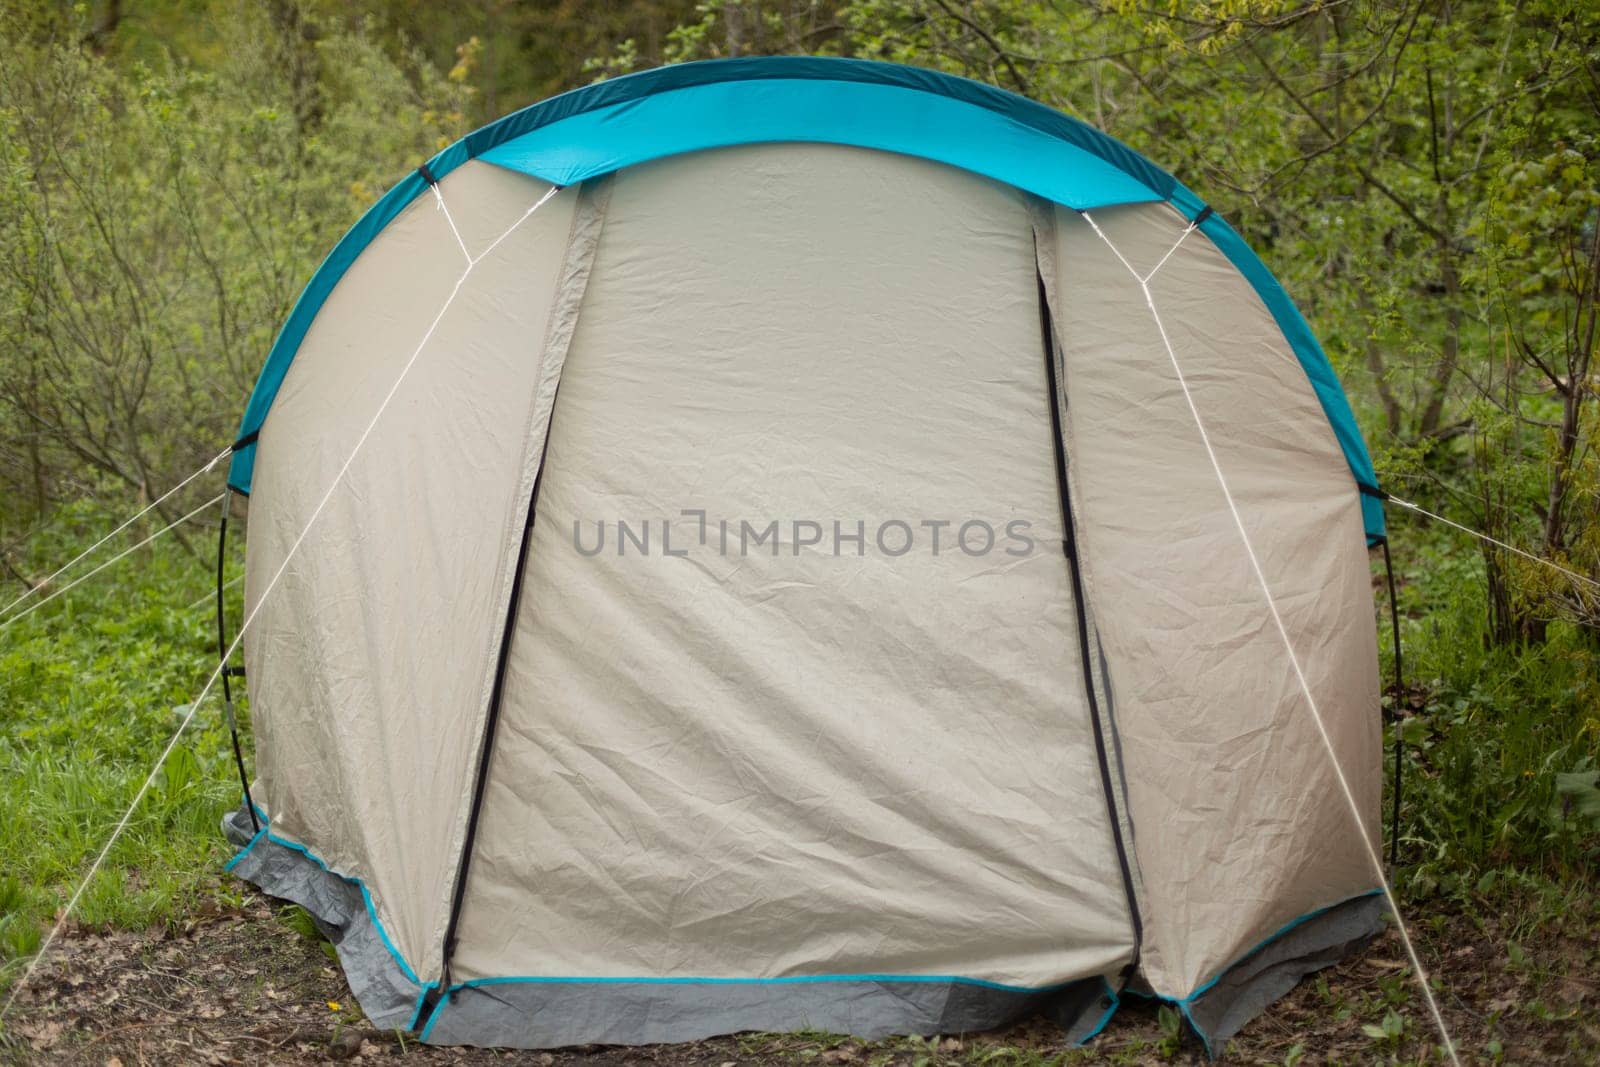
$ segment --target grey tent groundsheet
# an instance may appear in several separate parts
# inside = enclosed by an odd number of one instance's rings
[[[301,846],[272,836],[265,814],[257,810],[259,830],[253,827],[248,809],[242,805],[222,819],[224,835],[242,850],[230,861],[226,869],[272,896],[301,906],[312,916],[321,932],[334,944],[352,992],[369,1020],[378,1028],[414,1028],[425,990],[391,946],[381,925],[375,920],[366,888],[357,881],[336,875]]]
[[[1084,1044],[1106,1028],[1123,998],[1101,978],[1030,990],[971,980],[807,977],[788,982],[600,980],[578,981],[486,981],[463,986],[424,1012],[426,993],[375,920],[368,893],[359,881],[334,873],[300,845],[273,837],[260,809],[255,831],[244,805],[223,819],[224,834],[241,849],[227,869],[269,895],[303,906],[334,945],[354,995],[374,1026],[417,1030],[429,1044],[552,1048],[584,1044],[638,1044],[644,1040],[689,1041],[730,1032],[734,1027],[849,1033],[869,1040],[896,1034],[949,1034],[991,1030],[1030,1016],[1043,1016],[1060,1026],[1071,1043]],[[1212,1057],[1221,1052],[1229,1039],[1307,975],[1360,951],[1385,928],[1385,901],[1379,889],[1298,918],[1177,1005]],[[1131,986],[1124,995],[1151,996]]]
[[[422,1033],[428,1044],[554,1047],[582,1044],[640,1044],[644,1035],[662,1042],[685,1042],[742,1030],[847,1033],[869,1040],[897,1034],[943,1034],[990,1030],[1030,1015],[1043,1015],[1060,1025],[1071,1040],[1079,1044],[1098,1033],[1116,1008],[1116,999],[1101,979],[1084,980],[1035,991],[969,981],[824,977],[760,981],[492,981],[456,990],[436,1008]]]
[[[418,1030],[429,1044],[552,1048],[575,1045],[689,1041],[746,1029],[848,1033],[869,1039],[898,1034],[960,1033],[992,1029],[1037,1014],[1057,1023],[1073,1043],[1086,1042],[1107,1025],[1120,1001],[1100,977],[1034,989],[956,978],[909,979],[903,976],[807,976],[788,981],[690,980],[485,981],[459,987],[424,1014],[426,993],[377,922],[365,886],[332,871],[304,847],[272,835],[266,815],[257,808],[258,830],[244,805],[222,819],[225,836],[241,849],[227,869],[271,896],[302,906],[333,944],[361,1009],[376,1027]]]
[[[1230,1038],[1290,990],[1306,975],[1337,963],[1366,947],[1384,928],[1386,902],[1381,890],[1373,891],[1304,916],[1274,935],[1178,1005],[1211,1057],[1220,1054]]]

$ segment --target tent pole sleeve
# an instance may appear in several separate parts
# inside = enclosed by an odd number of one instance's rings
[[[1391,717],[1394,733],[1394,775],[1390,835],[1390,868],[1398,868],[1403,774],[1403,724],[1401,710],[1404,696],[1401,640],[1397,604],[1396,586],[1389,545],[1386,537],[1382,543],[1390,610],[1394,664],[1394,690]]]
[[[1056,366],[1057,356],[1046,282],[1042,270],[1037,276],[1042,345],[1047,375],[1054,456],[1063,525],[1063,549],[1069,568],[1076,619],[1080,660],[1109,822],[1130,917],[1134,940],[1131,957],[1124,973],[1124,983],[1135,974],[1139,963],[1143,937],[1143,929],[1127,846],[1122,835],[1106,742],[1094,685],[1093,667],[1084,589],[1072,510],[1061,413],[1063,398]]]
[[[242,752],[229,679],[231,672],[226,663],[228,647],[225,623],[224,577],[226,536],[232,499],[230,491],[224,494],[221,508],[216,569],[216,614],[218,653],[226,719],[242,789],[253,832],[259,833],[260,827],[249,785],[249,780]]]

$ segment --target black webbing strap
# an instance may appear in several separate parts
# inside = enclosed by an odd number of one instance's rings
[[[1398,866],[1403,775],[1403,729],[1402,708],[1404,696],[1401,642],[1397,603],[1396,586],[1388,542],[1386,538],[1382,544],[1390,608],[1394,662],[1394,691],[1391,717],[1394,733],[1394,774],[1390,837],[1390,855],[1391,869]]]
[[[230,734],[236,763],[253,833],[259,833],[260,827],[249,785],[248,773],[244,763],[231,692],[230,677],[243,677],[244,669],[227,666],[228,644],[225,626],[224,593],[224,570],[226,537],[229,511],[232,503],[231,496],[225,494],[221,513],[216,570],[216,614],[218,651],[226,721]]]
[[[1208,204],[1196,215],[1191,224],[1195,227],[1201,226],[1210,216],[1214,214],[1214,209]]]
[[[429,168],[426,161],[418,166],[417,171],[418,173],[430,187],[438,185],[438,180]]]
[[[238,438],[231,447],[231,451],[236,453],[249,446],[255,443],[259,437],[260,431],[258,429]]]

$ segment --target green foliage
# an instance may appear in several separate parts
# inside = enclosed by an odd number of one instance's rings
[[[41,610],[0,630],[0,872],[0,987],[15,973],[17,962],[38,949],[42,936],[109,836],[216,662],[213,602],[194,603],[214,584],[208,567],[169,541],[161,541]],[[73,921],[84,926],[140,927],[176,919],[215,887],[228,848],[219,832],[219,818],[239,802],[239,790],[219,701],[212,695],[168,760],[81,902]],[[41,559],[68,559],[118,521],[93,508],[79,506],[31,547]],[[239,612],[236,586],[230,612]]]
[[[1586,635],[1572,624],[1555,624],[1543,645],[1501,646],[1488,641],[1482,606],[1483,559],[1462,553],[1448,531],[1399,531],[1415,548],[1400,556],[1402,639],[1411,688],[1404,723],[1406,790],[1403,817],[1407,889],[1416,894],[1442,893],[1457,900],[1485,899],[1543,908],[1555,903],[1527,880],[1548,878],[1569,888],[1586,882],[1600,855],[1600,837],[1580,785],[1593,769],[1600,744],[1600,668]],[[1388,654],[1388,628],[1380,628]]]
[[[1404,1035],[1407,1027],[1405,1018],[1392,1008],[1387,1010],[1379,1024],[1362,1024],[1363,1033],[1381,1045],[1390,1046],[1398,1044]]]
[[[314,944],[332,961],[338,962],[337,951],[324,935],[309,912],[295,904],[283,910],[278,917],[280,922],[303,938]]]
[[[345,228],[393,181],[467,129],[463,110],[472,90],[422,64],[395,59],[362,28],[319,31],[244,6],[211,23],[222,47],[215,67],[202,67],[169,50],[115,63],[83,49],[86,15],[0,1],[0,38],[8,42],[8,60],[0,69],[0,236],[8,250],[8,269],[0,279],[0,527],[36,521],[58,501],[100,491],[117,500],[161,491],[228,442],[268,347],[312,268]]]
[[[255,7],[199,0],[141,5],[139,19],[107,18],[117,5],[57,6],[0,0],[0,236],[9,257],[0,278],[0,604],[116,523],[131,497],[150,498],[225,445],[270,342],[321,255],[385,187],[468,128],[565,87],[670,61],[771,53],[833,54],[917,64],[1011,88],[1084,117],[1172,170],[1242,231],[1302,306],[1346,385],[1386,487],[1570,568],[1600,574],[1600,394],[1592,361],[1600,320],[1600,112],[1594,92],[1600,8],[1554,0],[1481,0],[1449,5],[1223,0],[1039,4],[1034,0],[550,0],[518,5],[300,0]],[[1400,892],[1500,918],[1515,937],[1561,920],[1600,868],[1600,596],[1558,573],[1391,512],[1409,687],[1398,709],[1406,774]],[[205,565],[167,541],[0,635],[0,962],[28,954],[106,836],[213,663]],[[80,909],[82,923],[134,925],[165,920],[214,887],[224,849],[215,822],[238,799],[220,714],[213,703],[169,761]],[[1336,998],[1317,980],[1328,1013],[1365,1023],[1384,1052],[1404,1043],[1408,985],[1385,980],[1371,996]],[[1164,1008],[1160,1054],[1176,1055],[1181,1019]],[[1386,672],[1394,656],[1380,627]]]
[[[1600,830],[1600,771],[1588,770],[1556,775],[1556,789],[1560,810],[1551,814],[1564,819],[1569,815],[1592,829]]]
[[[1163,1003],[1158,1010],[1158,1024],[1161,1035],[1157,1049],[1159,1055],[1168,1059],[1176,1057],[1181,1047],[1183,1028],[1183,1020],[1176,1008]]]

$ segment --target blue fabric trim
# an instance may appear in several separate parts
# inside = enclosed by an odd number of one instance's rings
[[[1074,983],[1066,982],[1037,987],[1020,986],[961,976],[921,975],[862,974],[852,975],[781,976],[772,978],[669,977],[657,976],[629,977],[508,976],[483,978],[452,984],[441,998],[418,1038],[425,1043],[450,1000],[450,994],[464,989],[505,984],[638,984],[767,985],[851,982],[964,984],[1007,992],[1030,994],[1049,992],[1065,988]]]
[[[235,441],[259,431],[296,352],[311,324],[335,286],[366,246],[428,186],[419,175],[413,172],[392,188],[370,208],[325,258],[298,299],[269,353],[246,408]],[[230,460],[228,486],[239,492],[249,494],[257,442],[253,442],[233,453]]]
[[[900,86],[793,79],[767,79],[750,82],[728,82],[672,90],[554,122],[482,153],[480,159],[563,187],[662,157],[741,144],[801,142],[849,145],[919,157],[970,171],[1076,209],[1161,199],[1160,194],[1116,166],[1069,141],[975,105],[940,94]]]
[[[1210,989],[1231,969],[1299,926],[1351,901],[1382,894],[1384,890],[1380,887],[1363,892],[1330,905],[1322,907],[1291,920],[1273,933],[1260,941],[1233,961],[1219,970],[1217,974],[1180,1001],[1174,1003],[1189,1004],[1205,994]]]
[[[1301,916],[1286,924],[1219,971],[1217,975],[1182,999],[1130,989],[1123,989],[1122,995],[1170,1004],[1176,1007],[1205,1047],[1208,1058],[1214,1058],[1215,1054],[1212,1049],[1210,1039],[1195,1022],[1190,1012],[1190,1005],[1214,986],[1224,974],[1293,929],[1333,909],[1356,900],[1382,894],[1383,888],[1376,888],[1356,895],[1338,903],[1321,908]]]
[[[257,808],[264,826],[236,856],[225,865],[224,870],[230,872],[261,840],[265,839],[303,855],[323,870],[355,886],[360,890],[368,915],[384,946],[407,979],[420,986],[422,982],[393,943],[376,911],[370,891],[361,879],[345,875],[332,870],[322,859],[313,853],[304,845],[273,835],[263,813]],[[425,992],[437,982],[423,987]]]
[[[448,992],[441,997],[430,1014],[426,1024],[418,1035],[418,1041],[427,1042],[430,1035],[450,1000]]]
[[[1006,992],[1033,994],[1055,991],[1072,984],[1068,982],[1036,987],[1014,985],[960,976],[876,974],[792,975],[766,978],[725,977],[615,976],[588,977],[576,976],[501,976],[469,980],[451,985],[449,991],[492,985],[520,983],[548,984],[759,985],[804,984],[847,982],[950,984],[969,985]]]
[[[1193,1018],[1189,1006],[1212,988],[1232,969],[1269,945],[1298,927],[1334,909],[1354,901],[1382,894],[1384,890],[1380,887],[1363,892],[1336,903],[1313,910],[1290,921],[1218,971],[1216,975],[1182,999],[1178,999],[1157,995],[1157,999],[1170,1003],[1178,1007],[1191,1029],[1203,1042],[1208,1058],[1216,1058],[1209,1037]]]
[[[1185,1019],[1188,1023],[1190,1030],[1198,1036],[1202,1042],[1208,1060],[1214,1060],[1216,1055],[1209,1037],[1201,1027],[1196,1023],[1191,1014],[1188,1000],[1174,1002]]]
[[[407,978],[415,984],[421,985],[421,981],[391,940],[376,911],[370,891],[361,879],[344,875],[331,870],[327,864],[303,845],[269,834],[268,839],[275,843],[300,853],[324,870],[356,886],[360,891],[368,914],[383,944]]]
[[[565,184],[650,158],[716,145],[801,136],[897,151],[965,167],[1072,206],[1166,198],[1192,219],[1204,204],[1170,174],[1107,135],[1067,115],[1001,89],[934,71],[862,60],[802,57],[766,57],[709,61],[665,67],[587,86],[530,106],[470,134],[427,161],[438,180],[471,158],[480,157]],[[258,432],[305,334],[339,279],[375,236],[428,187],[415,172],[390,189],[331,251],[299,298],[270,352],[247,405],[236,440]],[[1340,385],[1305,322],[1266,267],[1227,224],[1213,213],[1200,227],[1256,288],[1305,368],[1357,480],[1376,485],[1370,458]],[[228,485],[242,493],[250,492],[255,442],[233,454]],[[1366,497],[1361,503],[1369,541],[1384,536],[1382,502]]]
[[[268,829],[263,819],[262,827],[233,858],[224,865],[224,872],[231,872],[237,864],[243,860],[256,846],[260,841],[267,837]]]
[[[1086,1045],[1102,1032],[1108,1025],[1120,1006],[1120,997],[1109,981],[1102,976],[1106,996],[1112,1001],[1096,1024],[1078,1043],[1080,1047]]]
[[[429,167],[439,178],[468,158],[477,158],[497,146],[555,122],[672,91],[730,82],[749,83],[775,79],[900,87],[964,102],[1073,144],[1113,165],[1165,199],[1178,185],[1173,177],[1150,161],[1092,126],[1024,97],[985,84],[922,68],[864,60],[815,57],[761,57],[704,61],[663,67],[580,88],[515,112],[471,134],[429,161]],[[714,125],[725,120],[715,114],[703,117]]]

